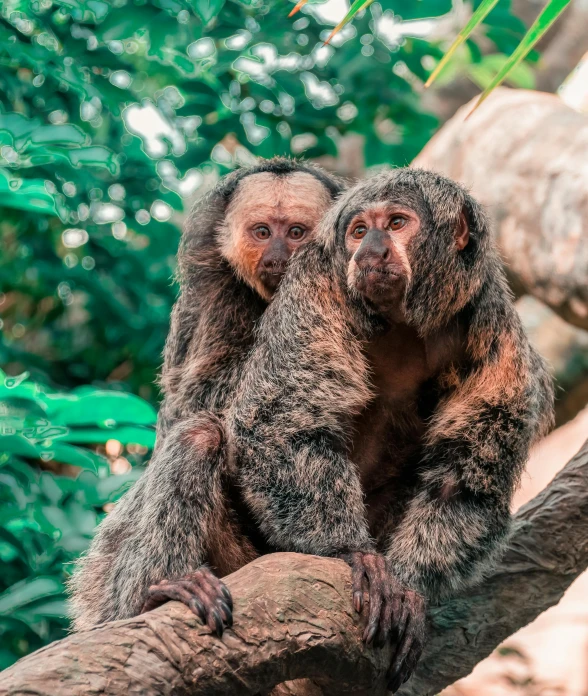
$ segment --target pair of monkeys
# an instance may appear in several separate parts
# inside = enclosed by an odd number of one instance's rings
[[[393,692],[411,675],[424,644],[426,604],[446,597],[484,575],[508,534],[510,501],[531,445],[552,424],[553,388],[543,361],[528,343],[510,295],[485,215],[478,204],[456,183],[422,170],[400,169],[375,176],[342,193],[341,183],[315,166],[277,158],[228,175],[195,209],[185,230],[179,256],[181,293],[173,311],[162,376],[163,396],[155,453],[146,472],[101,525],[72,582],[76,629],[138,614],[171,599],[183,601],[219,636],[232,621],[230,592],[219,579],[264,553],[280,550],[344,557],[352,567],[354,607],[362,611],[364,582],[369,588],[369,613],[364,639],[379,646],[392,639],[397,646],[388,677]]]

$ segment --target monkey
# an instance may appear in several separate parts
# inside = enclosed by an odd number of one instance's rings
[[[226,441],[221,417],[234,392],[258,322],[275,293],[291,255],[311,240],[316,224],[344,187],[342,180],[311,164],[278,157],[229,173],[195,205],[184,228],[178,254],[179,296],[173,308],[160,381],[163,398],[156,426],[156,445],[147,470],[101,523],[86,555],[80,559],[69,583],[74,629],[82,630],[105,621],[134,616],[172,598],[185,602],[219,636],[232,621],[230,592],[217,576],[223,576],[257,556],[257,550],[240,531],[227,498],[232,494],[226,482]]]
[[[481,580],[488,573],[508,538],[511,500],[532,444],[553,425],[553,387],[545,363],[529,343],[518,317],[484,211],[462,186],[431,172],[408,168],[383,173],[356,185],[343,194],[322,220],[314,240],[293,259],[272,304],[264,314],[225,421],[230,450],[231,470],[260,532],[273,548],[325,556],[354,555],[386,560],[370,588],[370,614],[363,638],[377,645],[393,639],[395,652],[387,675],[389,688],[395,692],[412,674],[426,640],[426,608]],[[359,611],[362,601],[361,584],[364,574],[359,563],[353,570],[353,601]]]

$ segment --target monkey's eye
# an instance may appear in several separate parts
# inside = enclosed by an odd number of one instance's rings
[[[353,228],[351,232],[351,236],[355,239],[362,239],[367,232],[367,227],[364,223],[359,223]]]
[[[271,234],[269,227],[263,225],[259,225],[253,229],[253,233],[256,238],[260,240],[264,241],[270,238]]]
[[[288,235],[291,239],[295,241],[299,241],[305,236],[306,230],[305,228],[299,225],[293,225],[288,231]]]
[[[391,219],[389,223],[389,228],[393,231],[399,230],[405,226],[407,221],[405,217],[398,215],[394,215]]]

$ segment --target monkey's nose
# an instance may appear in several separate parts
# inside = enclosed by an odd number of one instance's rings
[[[383,246],[378,248],[369,247],[363,250],[361,248],[356,255],[356,263],[360,268],[367,267],[375,267],[387,264],[390,258],[390,251],[387,247]]]
[[[267,258],[263,260],[262,265],[263,270],[268,272],[275,273],[279,274],[284,272],[286,267],[286,260],[279,258]]]

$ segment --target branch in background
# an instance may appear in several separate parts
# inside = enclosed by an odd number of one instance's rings
[[[390,656],[390,649],[374,650],[365,647],[361,639],[361,620],[351,607],[350,570],[342,561],[295,554],[266,555],[225,579],[235,599],[235,625],[219,640],[182,606],[175,602],[136,618],[107,624],[66,638],[24,658],[2,674],[0,696],[71,696],[82,693],[116,696],[132,693],[168,696],[204,693],[211,696],[237,692],[241,696],[268,693],[275,685],[288,679],[311,678],[323,688],[305,682],[280,689],[281,694],[346,694],[383,696],[383,673]],[[558,601],[568,586],[588,566],[588,442],[544,491],[519,511],[516,517],[516,530],[506,555],[495,574],[479,587],[432,612],[432,636],[415,676],[400,693],[404,696],[428,696],[466,675],[503,640]]]
[[[471,117],[465,120],[475,102],[470,102],[439,130],[412,165],[435,170],[465,184],[476,198],[487,206],[494,220],[499,247],[506,262],[513,288],[521,294],[530,293],[552,308],[566,320],[584,329],[588,329],[588,237],[585,233],[588,216],[588,170],[585,164],[588,159],[588,116],[575,112],[554,96],[527,90],[497,89]]]

